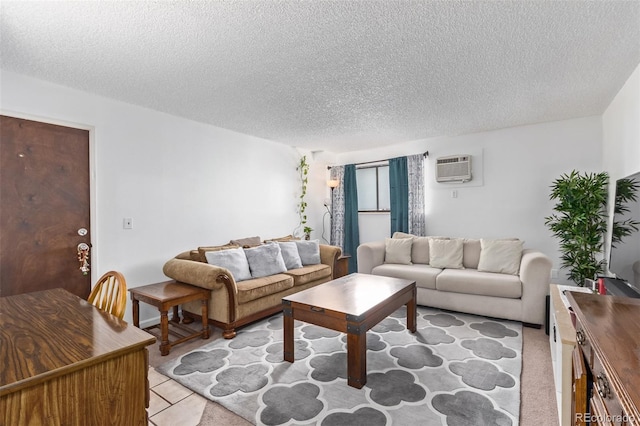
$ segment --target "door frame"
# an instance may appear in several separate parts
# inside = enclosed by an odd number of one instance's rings
[[[90,230],[91,240],[90,263],[91,267],[90,276],[91,289],[99,277],[97,274],[99,261],[98,260],[98,243],[99,239],[97,222],[96,177],[97,164],[96,157],[95,126],[32,114],[19,112],[0,108],[0,115],[3,115],[15,118],[28,120],[83,130],[89,131],[89,171],[90,193]]]

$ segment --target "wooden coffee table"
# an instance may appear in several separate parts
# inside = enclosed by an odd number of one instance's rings
[[[407,305],[407,327],[413,334],[416,330],[416,290],[415,281],[363,274],[352,274],[291,295],[283,298],[284,326],[284,360],[294,363],[294,335],[293,330],[294,320],[300,320],[347,334],[347,361],[348,385],[360,389],[366,384],[366,332],[403,305]]]

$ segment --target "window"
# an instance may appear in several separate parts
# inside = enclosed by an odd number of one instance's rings
[[[358,195],[358,208],[359,212],[386,212],[390,211],[389,169],[389,168],[388,164],[356,168],[356,176]]]

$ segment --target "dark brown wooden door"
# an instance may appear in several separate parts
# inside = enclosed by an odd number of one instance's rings
[[[80,269],[77,251],[78,244],[83,243],[90,245],[90,188],[89,162],[89,131],[4,116],[0,117],[0,297],[61,287],[85,299],[90,291],[90,273],[85,275]],[[86,236],[78,235],[81,228],[87,229]]]

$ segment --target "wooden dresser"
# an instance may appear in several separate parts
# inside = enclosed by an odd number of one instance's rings
[[[567,297],[576,317],[576,345],[573,357],[573,380],[574,386],[572,399],[574,424],[579,425],[595,424],[602,425],[640,425],[640,299],[592,294],[568,292]]]
[[[148,378],[148,354],[146,346],[155,342],[155,337],[96,308],[84,300],[61,288],[0,298],[0,425],[87,425],[91,424],[134,425],[147,425],[147,410],[149,397]]]

